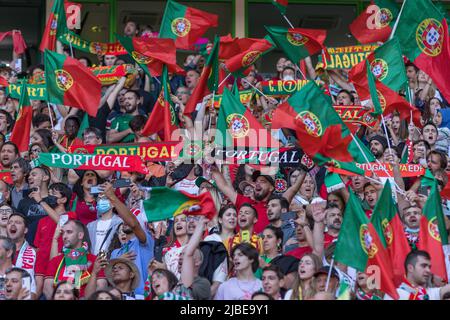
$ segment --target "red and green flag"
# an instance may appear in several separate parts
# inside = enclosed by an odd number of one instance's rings
[[[178,128],[178,118],[175,112],[170,96],[170,89],[168,83],[168,75],[167,66],[163,65],[163,73],[161,81],[162,83],[162,88],[159,96],[154,106],[149,118],[142,131],[142,135],[151,135],[155,133],[163,133],[162,141],[170,141],[173,131]]]
[[[398,6],[394,0],[372,0],[369,6],[351,23],[349,27],[352,34],[361,44],[368,44],[376,42],[384,42],[388,40],[393,28],[399,12]]]
[[[117,35],[118,40],[128,53],[150,77],[158,77],[162,75],[163,64],[167,65],[169,72],[179,74],[185,73],[184,69],[178,66],[176,62],[176,48],[173,39],[145,38],[133,37],[133,38]]]
[[[394,277],[390,257],[388,252],[382,242],[374,225],[370,222],[362,208],[360,201],[350,188],[349,190],[350,196],[345,209],[343,222],[334,253],[334,259],[339,262],[356,269],[361,272],[373,273],[372,269],[377,267],[380,277],[380,288],[376,288],[396,299],[400,299],[393,281]]]
[[[159,38],[170,38],[175,40],[176,48],[188,50],[193,49],[195,42],[203,36],[209,28],[216,27],[218,26],[218,16],[201,10],[182,5],[172,0],[168,0],[163,17],[159,34]]]
[[[282,15],[285,15],[286,13],[287,8],[288,4],[288,0],[272,0],[272,4],[279,10]]]
[[[387,180],[385,185],[371,216],[371,222],[376,230],[384,247],[386,248],[389,254],[392,264],[394,276],[394,283],[398,286],[403,282],[405,274],[404,264],[406,257],[411,250],[411,248],[405,235],[403,225],[396,206],[392,197],[392,191],[389,180]]]
[[[243,106],[239,99],[228,90],[228,88],[225,88],[223,94],[217,122],[217,130],[221,132],[222,141],[216,136],[216,144],[228,147],[235,146],[245,146],[255,148],[273,148],[276,144],[270,133],[252,114],[250,110]]]
[[[364,60],[351,69],[349,73],[349,80],[353,83],[358,94],[361,100],[366,100],[372,98],[373,103],[377,104],[377,100],[384,114],[389,114],[397,110],[400,114],[401,119],[410,119],[410,115],[412,110],[415,123],[420,120],[420,111],[414,107],[397,92],[404,89],[407,82],[406,72],[399,42],[395,37],[379,47]],[[374,76],[374,82],[369,82],[370,76]],[[378,99],[374,99],[377,95]]]
[[[182,191],[178,191],[167,187],[152,187],[150,193],[150,199],[143,201],[143,205],[147,219],[150,222],[165,220],[181,214],[190,215],[203,215],[208,219],[212,219],[217,214],[214,202],[209,192],[203,193],[197,196],[192,195]]]
[[[370,161],[374,161],[373,156],[360,140],[356,137],[353,138],[350,131],[332,106],[331,98],[325,95],[321,89],[313,82],[309,82],[299,91],[293,95],[285,102],[276,108],[273,114],[272,125],[272,129],[287,128],[296,130],[299,143],[304,152],[318,165],[329,165],[360,174],[364,174],[363,170],[359,169],[354,163],[365,163],[367,158]]]
[[[9,83],[7,79],[1,76],[0,77],[0,86],[5,87],[9,87]]]
[[[443,251],[443,246],[448,244],[448,237],[442,207],[441,197],[438,191],[438,186],[437,181],[434,180],[432,184],[430,193],[423,209],[420,224],[419,239],[417,247],[420,250],[424,250],[430,254],[432,263],[431,266],[431,272],[443,279],[447,283],[446,258]]]
[[[280,48],[292,62],[297,63],[301,60],[307,57],[315,54],[323,50],[325,50],[324,43],[327,34],[326,30],[316,29],[310,29],[296,28],[290,29],[282,27],[265,27],[269,35],[279,49]]]
[[[78,108],[84,110],[92,117],[96,117],[101,98],[101,83],[89,69],[83,65],[76,59],[47,50],[44,53],[46,85],[48,97],[48,101],[52,103]]]
[[[54,0],[53,4],[42,38],[39,48],[39,50],[43,52],[47,49],[51,51],[56,51],[56,42],[57,38],[58,28],[66,28],[66,19],[64,5],[64,0]]]
[[[432,1],[428,0],[405,0],[402,12],[398,20],[394,35],[399,41],[404,55],[421,70],[429,75],[445,99],[450,102],[450,84],[448,80],[448,74],[450,74],[450,47],[447,21],[440,11],[436,8]]]
[[[197,104],[200,103],[205,96],[214,92],[217,92],[219,72],[219,61],[218,59],[220,38],[216,36],[213,47],[210,53],[207,58],[198,83],[194,89],[185,107],[184,114],[187,115],[191,114],[195,109]]]
[[[18,148],[20,153],[28,150],[30,141],[30,133],[33,115],[33,112],[27,89],[26,81],[23,81],[21,88],[21,96],[19,102],[19,113],[13,128],[10,139]]]

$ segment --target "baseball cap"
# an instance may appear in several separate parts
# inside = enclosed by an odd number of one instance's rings
[[[217,185],[215,181],[211,179],[212,180],[207,180],[205,177],[202,176],[198,177],[195,181],[196,186],[199,188],[200,188],[201,184],[205,182],[209,183],[210,184],[215,188],[217,188]]]
[[[239,188],[243,193],[245,189],[248,186],[254,187],[254,185],[245,180],[244,180],[240,182],[239,184]]]
[[[328,275],[328,274],[330,271],[330,267],[328,266],[322,266],[314,275],[314,277],[318,277],[316,276],[323,274]],[[332,266],[331,272],[331,276],[336,277],[334,278],[340,279],[339,274],[335,268],[333,267]]]
[[[270,264],[272,264],[278,266],[283,274],[286,275],[292,272],[298,272],[299,259],[296,258],[292,256],[286,256],[282,255],[277,257],[272,260]]]
[[[273,178],[271,176],[267,175],[263,175],[262,176],[261,171],[257,170],[253,172],[252,177],[253,182],[255,182],[258,177],[264,177],[268,182],[274,186],[275,186],[275,182]]]

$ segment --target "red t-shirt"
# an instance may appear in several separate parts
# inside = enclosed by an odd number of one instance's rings
[[[69,280],[70,282],[70,277],[65,273],[66,269],[65,265],[63,261],[64,255],[60,255],[55,257],[49,262],[46,273],[45,279],[52,279],[54,287],[55,286],[54,279],[57,273],[61,264],[61,268],[57,282]],[[84,296],[86,286],[92,272],[93,268],[96,259],[96,255],[88,254],[87,259],[88,257],[88,269],[83,273],[81,282],[80,293],[80,298]],[[106,279],[103,268],[98,274],[97,279]]]
[[[242,205],[242,204],[247,203],[251,204],[256,210],[258,215],[258,219],[257,222],[254,227],[254,232],[257,234],[261,233],[268,224],[269,226],[269,221],[267,217],[267,202],[261,201],[257,201],[239,194],[237,196],[236,202],[235,204],[238,211]]]
[[[312,248],[308,246],[304,247],[299,247],[292,250],[286,253],[286,255],[296,257],[294,258],[301,259],[305,254],[309,253],[312,253]]]
[[[333,243],[337,241],[338,237],[333,236],[327,233],[325,233],[324,236],[324,248],[326,248]]]
[[[53,236],[57,225],[49,216],[47,216],[39,220],[37,230],[34,241],[34,245],[37,249],[37,258],[36,262],[35,271],[36,275],[45,276],[47,268],[49,262],[50,254],[52,243]],[[60,236],[58,240],[58,252],[61,252],[63,245],[62,237]],[[76,219],[76,214],[73,212],[68,212],[69,219],[73,220]]]

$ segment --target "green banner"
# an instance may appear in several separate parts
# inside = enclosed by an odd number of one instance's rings
[[[127,52],[120,43],[109,43],[93,42],[83,39],[78,35],[68,30],[63,33],[57,38],[64,44],[69,45],[71,44],[73,48],[88,53],[106,55],[104,54],[117,55],[126,55]]]
[[[41,85],[39,85],[27,84],[27,89],[30,100],[47,100],[47,93],[46,86],[45,84]],[[12,98],[16,99],[20,99],[21,93],[21,83],[17,83],[15,84],[10,84],[8,88],[6,93]]]
[[[262,91],[265,95],[276,96],[283,96],[290,95],[298,91],[312,80],[289,80],[285,81],[281,80],[270,80],[261,82]],[[316,84],[320,86],[320,81],[316,81]]]
[[[329,59],[328,61],[328,57],[325,65],[321,55],[319,55],[316,70],[325,68],[329,70],[338,69],[350,69],[359,63],[365,60],[378,46],[374,44],[369,44],[367,45],[361,45],[342,47],[327,48]]]

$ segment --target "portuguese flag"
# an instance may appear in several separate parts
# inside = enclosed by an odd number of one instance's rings
[[[360,201],[350,188],[349,190],[350,196],[345,209],[343,222],[334,253],[334,259],[339,262],[352,267],[361,272],[365,272],[369,274],[373,274],[373,267],[377,268],[380,275],[380,290],[395,299],[400,299],[393,281],[394,275],[393,275],[391,262],[388,251],[385,248],[374,226],[368,219],[362,208]]]
[[[219,71],[219,61],[218,59],[220,38],[216,36],[214,42],[213,48],[207,58],[198,83],[194,89],[185,107],[184,114],[187,115],[191,114],[195,109],[197,104],[200,103],[205,96],[213,92],[217,92]]]
[[[265,39],[257,39],[248,38],[244,39],[238,39],[242,41],[238,41],[231,46],[231,51],[236,50],[234,55],[228,58],[223,58],[226,59],[225,64],[225,69],[229,72],[233,73],[237,75],[242,75],[246,73],[247,68],[253,64],[263,55],[271,51],[274,47],[270,42]],[[219,54],[219,58],[222,59],[222,57],[221,58]],[[237,47],[234,45],[237,44]]]
[[[183,74],[186,72],[176,64],[176,48],[173,39],[144,38],[134,37],[133,38],[116,35],[118,40],[129,54],[150,77],[158,77],[162,75],[163,64],[167,65],[169,73]]]
[[[413,118],[416,125],[420,125],[420,111],[416,108],[412,107],[410,103],[397,93],[404,88],[407,84],[406,72],[399,42],[395,37],[378,48],[363,61],[351,69],[349,73],[349,79],[354,85],[361,100],[365,100],[375,96],[374,93],[370,93],[368,65],[375,80],[376,93],[377,93],[379,102],[384,114],[388,114],[398,110],[400,114],[401,119],[410,119],[411,110],[413,113]]]
[[[399,9],[395,1],[396,0],[372,0],[370,5],[351,23],[349,27],[352,34],[360,43],[365,44],[376,42],[383,42],[387,41],[393,29],[396,20],[399,13]]]
[[[392,264],[394,276],[394,283],[398,286],[403,282],[405,271],[404,264],[406,257],[411,250],[407,239],[405,235],[403,225],[396,206],[392,197],[392,191],[389,180],[387,180],[385,185],[371,216],[371,222],[376,230],[384,247],[386,248],[390,256]]]
[[[324,43],[327,34],[326,30],[316,29],[309,29],[297,28],[291,29],[280,27],[266,27],[268,34],[275,43],[277,47],[283,50],[286,55],[292,62],[297,63],[301,60],[307,57],[319,52],[325,48]]]
[[[46,84],[48,97],[48,101],[52,103],[78,108],[84,110],[91,116],[96,117],[101,98],[101,83],[88,68],[83,65],[76,59],[47,50],[44,55]]]
[[[288,4],[288,0],[272,0],[273,5],[279,10],[282,15],[285,15],[287,8]]]
[[[403,11],[398,20],[398,24],[394,34],[399,40],[404,55],[420,69],[430,76],[441,93],[447,101],[450,101],[450,84],[447,77],[450,73],[450,49],[448,29],[448,25],[446,19],[430,0],[405,0]]]
[[[21,87],[21,95],[19,103],[19,113],[12,132],[10,139],[18,148],[20,153],[28,150],[29,145],[30,141],[30,133],[32,121],[33,113],[30,100],[28,94],[26,82],[24,81]]]
[[[149,223],[150,222],[159,221],[171,218],[179,214],[192,215],[201,215],[206,216],[207,219],[212,219],[217,214],[214,202],[209,192],[203,193],[197,196],[192,195],[184,192],[165,187],[152,187],[150,193],[150,199],[143,201],[143,206]]]
[[[9,87],[9,83],[7,79],[1,76],[0,77],[0,86],[5,87]]]
[[[293,95],[285,102],[279,106],[275,110],[273,114],[272,129],[283,128],[289,128],[297,131],[297,136],[300,146],[309,157],[312,158],[317,165],[331,165],[342,169],[364,175],[364,171],[358,168],[353,162],[366,163],[366,158],[370,161],[374,161],[373,155],[356,136],[355,138],[359,145],[352,139],[351,132],[334,109],[332,105],[330,97],[325,95],[321,89],[313,82],[309,82],[299,91]],[[359,148],[365,152],[366,156],[365,158]]]
[[[252,115],[251,111],[243,106],[238,98],[229,91],[228,88],[225,88],[223,94],[217,122],[217,128],[221,133],[223,141],[218,141],[217,137],[216,144],[228,147],[233,146],[263,148],[270,148],[276,145],[269,131],[263,127],[261,123]]]
[[[436,181],[433,181],[430,194],[424,207],[421,218],[420,223],[419,239],[417,249],[426,251],[430,254],[432,263],[431,268],[432,273],[447,281],[446,261],[442,246],[448,244],[448,235],[446,230],[444,217],[442,209],[442,204],[441,197],[438,191],[438,186]]]
[[[369,90],[371,99],[373,103],[374,109],[374,111],[370,114],[375,117],[379,117],[383,112],[378,95],[376,87],[376,83],[375,78],[371,70],[370,64],[369,64],[368,60],[365,61],[366,65],[366,71]]]
[[[142,135],[149,135],[163,131],[164,136],[163,139],[165,141],[169,141],[171,137],[173,131],[178,128],[178,118],[175,112],[174,107],[170,98],[170,89],[168,83],[168,75],[167,66],[163,66],[162,84],[162,88],[159,96],[154,106],[149,118],[142,131]]]
[[[58,30],[58,27],[66,28],[66,17],[64,7],[64,0],[54,0],[53,4],[42,38],[39,48],[39,50],[43,52],[47,49],[51,51],[56,51],[56,42]]]
[[[188,50],[194,48],[194,45],[197,40],[202,37],[209,28],[218,26],[218,16],[204,11],[182,5],[172,0],[168,0],[167,3],[160,29],[159,38],[170,38],[175,40],[176,48]]]

